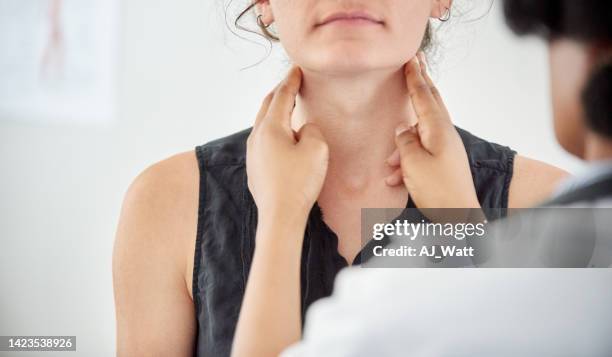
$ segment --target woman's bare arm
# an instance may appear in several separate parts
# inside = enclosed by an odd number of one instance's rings
[[[198,188],[199,175],[195,153],[189,152],[172,157],[152,166],[137,177],[128,190],[123,205],[114,246],[113,273],[117,326],[117,353],[118,357],[161,356],[192,356],[196,329],[195,313],[191,295],[191,277],[197,220]]]
[[[517,155],[514,161],[513,177],[510,185],[508,206],[511,208],[525,208],[537,206],[551,196],[560,183],[562,181],[569,176],[569,173],[558,168],[536,160]]]

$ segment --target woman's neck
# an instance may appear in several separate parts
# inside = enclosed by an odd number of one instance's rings
[[[328,179],[334,187],[341,187],[351,191],[361,192],[376,181],[384,182],[384,178],[391,173],[390,168],[386,166],[385,159],[395,150],[394,133],[395,127],[402,121],[415,122],[408,97],[402,68],[398,68],[353,75],[334,75],[314,73],[304,70],[301,91],[297,99],[292,119],[292,127],[297,130],[306,122],[316,123],[323,132],[330,149],[330,160],[328,170]]]

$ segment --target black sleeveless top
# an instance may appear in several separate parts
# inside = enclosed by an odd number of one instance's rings
[[[250,128],[229,136],[209,142],[195,149],[200,172],[199,203],[193,277],[193,295],[198,325],[198,331],[195,355],[199,357],[221,357],[229,355],[254,251],[255,233],[257,221],[257,208],[248,188],[245,163],[246,157],[246,141],[250,132]],[[301,286],[302,322],[307,309],[315,300],[331,295],[334,279],[339,270],[348,265],[347,261],[338,253],[338,238],[324,221],[320,207],[315,203],[308,218],[303,245],[301,268]],[[465,145],[479,201],[482,207],[507,208],[509,184],[512,177],[513,162],[516,152],[509,148],[485,141],[461,129],[457,129]],[[410,199],[407,207],[414,208],[414,202]],[[359,255],[353,264],[359,264]]]

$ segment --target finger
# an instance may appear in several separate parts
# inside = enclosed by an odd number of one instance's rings
[[[270,105],[267,116],[271,118],[270,123],[280,124],[285,129],[290,130],[291,128],[290,122],[291,114],[294,108],[295,100],[301,86],[301,70],[295,65],[289,72],[287,76],[277,89]]]
[[[395,140],[400,154],[400,159],[402,167],[406,159],[407,160],[410,161],[411,159],[420,157],[427,152],[423,147],[420,140],[419,135],[415,127],[410,127],[403,123],[397,127]]]
[[[395,187],[403,184],[403,177],[401,168],[398,168],[389,176],[385,179],[385,182],[388,186]]]
[[[398,149],[395,149],[393,153],[386,159],[386,163],[390,166],[392,167],[399,166],[400,164],[400,154]]]
[[[303,144],[312,141],[320,141],[325,142],[325,138],[323,134],[317,125],[312,123],[306,123],[295,133],[295,137],[298,142]]]
[[[448,112],[445,105],[440,93],[435,84],[429,75],[428,70],[429,72],[429,66],[425,55],[421,50],[418,54],[419,61],[421,68],[421,74],[429,87],[431,92],[439,107],[446,114],[449,119]]]
[[[257,129],[261,124],[261,123],[268,112],[270,104],[274,96],[274,91],[272,91],[265,97],[262,103],[260,108],[253,126],[253,130]]]
[[[415,110],[420,122],[426,124],[437,119],[439,115],[439,107],[437,102],[432,93],[429,85],[426,81],[422,74],[422,70],[417,55],[405,65],[405,72],[407,88]]]
[[[316,124],[312,123],[306,123],[300,128],[296,134],[296,139],[298,142],[298,146],[320,145],[323,144],[326,146],[326,141],[320,129]]]

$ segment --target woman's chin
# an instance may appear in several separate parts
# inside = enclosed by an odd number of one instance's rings
[[[378,42],[356,41],[336,41],[330,43],[311,45],[313,44],[306,44],[300,48],[294,48],[288,51],[289,57],[296,63],[307,69],[318,72],[325,72],[343,74],[394,68],[403,65],[407,60],[405,55],[413,49],[396,46],[395,51],[390,51],[388,46],[384,43]]]
[[[303,61],[303,67],[313,71],[334,74],[355,74],[387,68],[394,66],[399,61],[386,61],[364,53],[356,54],[347,53],[343,55],[331,54],[324,54],[313,56]]]

